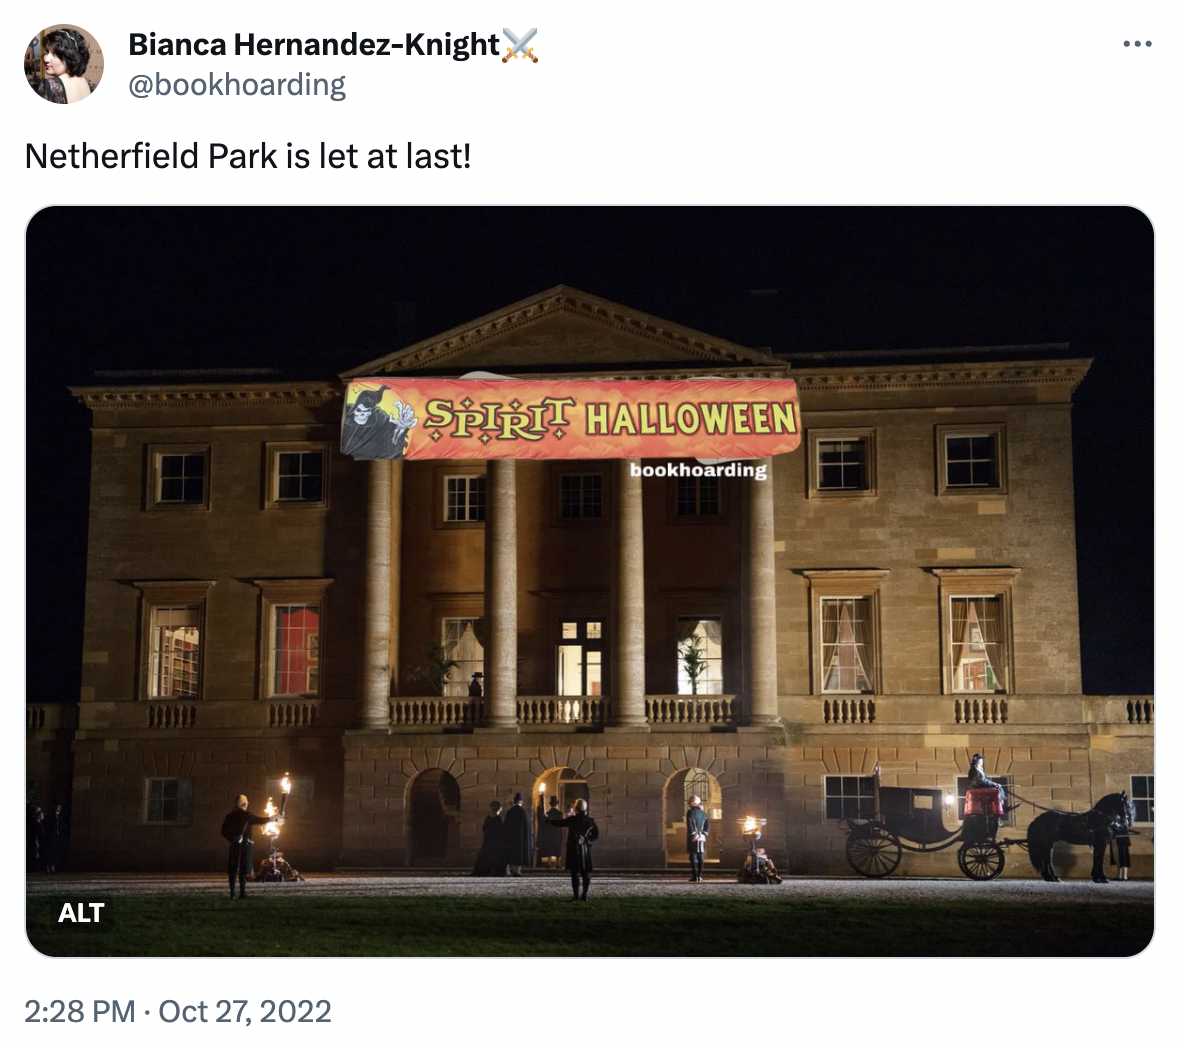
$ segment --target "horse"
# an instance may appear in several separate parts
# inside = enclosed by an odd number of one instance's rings
[[[1090,845],[1093,850],[1092,880],[1096,883],[1109,883],[1103,872],[1103,860],[1108,843],[1119,833],[1129,830],[1134,822],[1134,806],[1125,792],[1103,796],[1090,812],[1078,813],[1046,811],[1036,817],[1029,825],[1027,843],[1030,861],[1046,881],[1057,882],[1061,880],[1052,864],[1053,848],[1058,841],[1079,845]]]

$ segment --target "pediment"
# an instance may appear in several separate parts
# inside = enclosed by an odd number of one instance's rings
[[[565,286],[559,286],[343,373],[342,378],[424,371],[450,373],[477,370],[515,374],[534,372],[562,373],[641,370],[645,368],[720,368],[747,367],[786,369],[784,362],[766,353],[747,348]]]

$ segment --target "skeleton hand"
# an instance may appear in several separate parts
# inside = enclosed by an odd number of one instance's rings
[[[394,430],[392,439],[393,451],[392,458],[397,459],[403,457],[408,441],[408,431],[419,423],[415,416],[411,406],[400,401],[394,403],[391,415]]]

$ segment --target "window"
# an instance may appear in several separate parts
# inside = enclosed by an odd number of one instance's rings
[[[261,693],[267,698],[295,695],[318,696],[322,689],[321,644],[324,624],[323,609],[325,593],[332,579],[252,580],[261,591],[263,633],[261,647]]]
[[[559,518],[564,521],[591,520],[601,520],[603,515],[603,475],[599,473],[562,473],[559,478]]]
[[[327,505],[327,445],[318,443],[267,443],[268,470],[267,505]]]
[[[445,476],[444,521],[449,522],[480,522],[486,520],[486,479],[484,475],[452,475]]]
[[[197,603],[183,606],[153,606],[150,610],[150,634],[151,638],[149,696],[155,698],[188,697],[197,698],[199,691],[201,606]]]
[[[720,515],[720,477],[680,477],[676,478],[676,499],[675,514],[677,518],[716,517]]]
[[[145,819],[146,823],[165,824],[182,824],[191,822],[192,804],[192,778],[148,778],[146,782],[146,806]]]
[[[1009,776],[989,775],[992,780],[1003,787],[1006,799],[1005,808],[1005,813],[999,820],[998,826],[1014,826],[1013,817],[1009,809],[1012,801],[1011,793],[1012,781]],[[968,788],[968,778],[963,776],[957,778],[956,783],[958,818],[960,822],[964,819],[965,814],[966,792]]]
[[[932,570],[940,582],[942,606],[944,690],[948,693],[1011,693],[1014,689],[1014,672],[1012,664],[1012,585],[1019,569],[1007,568],[950,568]]]
[[[209,445],[170,445],[149,447],[149,474],[147,503],[149,507],[191,507],[206,508],[208,502]]]
[[[874,691],[867,667],[873,666],[871,631],[871,602],[867,597],[850,598],[822,598],[820,603],[822,623],[821,662],[824,692],[846,692],[865,693]]]
[[[875,816],[874,780],[872,776],[843,776],[832,775],[824,777],[824,817],[826,821],[834,821],[844,819],[869,819]]]
[[[1005,434],[1003,425],[979,426],[936,426],[938,455],[938,494],[993,492],[1006,493],[1004,440]]]
[[[880,586],[888,569],[812,569],[802,571],[809,585],[812,629],[812,686],[814,694],[880,694],[883,689],[880,653]]]
[[[207,597],[213,581],[160,581],[154,580],[132,583],[141,591],[141,653],[139,698],[144,699],[197,699],[201,697],[203,672],[202,645]]]
[[[1131,799],[1134,805],[1136,823],[1155,823],[1154,794],[1154,775],[1131,776]]]
[[[603,621],[597,620],[566,620],[561,622],[559,633],[560,639],[556,649],[556,695],[561,696],[602,696],[604,664]]]
[[[466,696],[472,676],[475,672],[484,672],[484,648],[478,637],[477,627],[480,621],[475,618],[443,618],[442,623],[443,643],[447,658],[457,663],[443,687],[443,694],[449,696]]]
[[[270,691],[271,695],[317,694],[319,690],[319,644],[320,610],[318,605],[289,605],[277,604],[272,607],[272,625],[273,635],[271,653],[272,678]]]
[[[808,430],[808,497],[861,497],[876,495],[875,431],[870,429],[850,430]]]
[[[700,694],[721,694],[723,689],[722,631],[720,617],[692,617],[677,618],[677,693],[681,695]]]

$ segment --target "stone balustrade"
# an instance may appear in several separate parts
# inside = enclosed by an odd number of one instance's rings
[[[734,695],[658,695],[647,697],[645,704],[649,723],[655,727],[675,725],[729,726],[737,723],[737,701]]]
[[[389,702],[390,725],[393,730],[406,728],[455,729],[472,729],[481,722],[484,712],[484,700],[467,697],[414,697],[410,698],[395,698]]]
[[[517,721],[520,726],[601,726],[611,722],[611,704],[609,700],[594,696],[580,697],[517,697]]]

